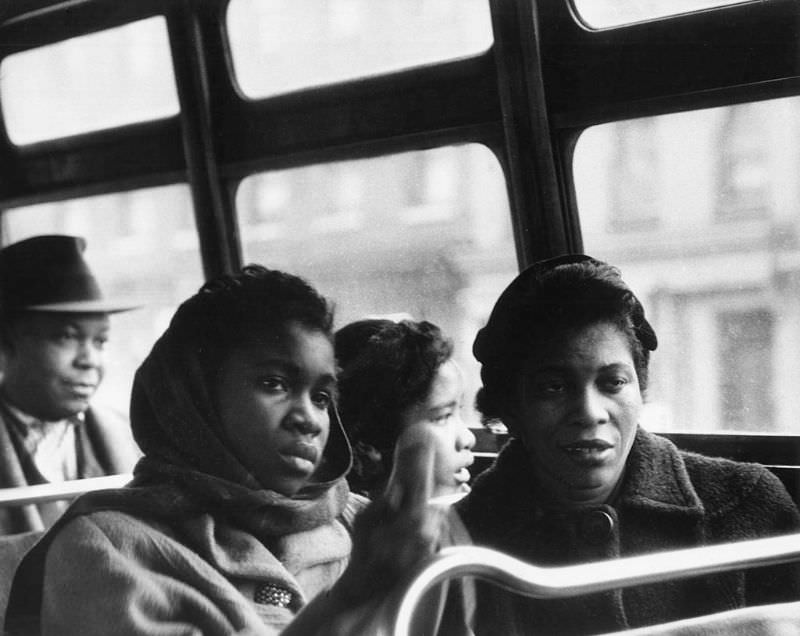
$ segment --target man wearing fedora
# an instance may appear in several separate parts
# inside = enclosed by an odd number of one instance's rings
[[[127,421],[119,414],[100,411],[89,402],[102,381],[104,370],[104,347],[109,331],[109,314],[129,310],[135,307],[105,299],[82,254],[86,245],[83,238],[60,235],[35,236],[0,249],[0,452],[0,488],[55,482],[129,472],[139,455]],[[66,501],[0,508],[0,535],[45,529],[64,511]]]

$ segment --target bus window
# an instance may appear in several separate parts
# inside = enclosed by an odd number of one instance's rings
[[[649,426],[662,431],[708,432],[721,431],[784,433],[797,432],[796,415],[800,407],[800,358],[795,354],[800,346],[800,193],[795,172],[800,163],[798,97],[617,122],[588,129],[579,140],[574,157],[575,184],[586,252],[619,266],[646,306],[661,342],[653,358],[648,402]]]
[[[11,142],[20,145],[174,115],[179,111],[165,22],[162,17],[156,17],[11,55],[0,63],[0,94],[5,125]]]
[[[372,0],[340,0],[320,3],[311,11],[306,3],[290,0],[232,0],[228,6],[227,23],[236,78],[245,95],[253,98],[277,94],[305,87],[330,83],[473,54],[487,49],[493,43],[488,1],[483,0],[416,0],[412,2],[376,3]]]
[[[467,377],[466,406],[473,425],[480,425],[471,407],[479,383],[478,368],[470,351],[475,332],[483,325],[498,294],[518,271],[503,173],[494,155],[485,146],[474,144],[398,154],[379,158],[316,165],[255,175],[242,182],[236,197],[245,261],[261,262],[303,275],[337,303],[337,326],[369,315],[396,316],[410,315],[414,320],[428,319],[439,326],[456,341],[456,356]]]
[[[84,236],[87,241],[86,258],[106,296],[130,299],[142,305],[137,310],[112,316],[111,337],[107,346],[106,375],[95,398],[127,413],[133,375],[180,302],[196,291],[203,282],[198,243],[188,188],[183,184],[10,209],[2,215],[4,240],[6,244],[46,232]]]
[[[744,2],[749,0],[650,0],[646,1],[636,0],[573,0],[573,4],[580,17],[587,25],[598,28],[611,27],[669,16],[682,14],[701,10]]]

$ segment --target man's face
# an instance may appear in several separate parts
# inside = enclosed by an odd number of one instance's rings
[[[54,421],[69,417],[85,410],[103,378],[104,368],[104,348],[109,334],[109,317],[105,314],[58,313],[54,312],[29,312],[9,328],[9,342],[5,348],[5,363],[2,379],[2,392],[12,404],[27,413],[44,420]]]

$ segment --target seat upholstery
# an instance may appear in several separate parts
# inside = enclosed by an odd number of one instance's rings
[[[17,568],[23,557],[42,535],[43,531],[31,531],[12,535],[0,536],[0,625],[2,625],[7,607],[11,585]]]
[[[800,636],[800,601],[749,607],[657,625],[605,635],[608,636]]]

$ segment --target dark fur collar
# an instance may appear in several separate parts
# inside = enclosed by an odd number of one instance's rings
[[[699,518],[705,514],[705,508],[692,483],[684,461],[684,455],[668,440],[639,428],[627,464],[618,498],[614,503],[615,507],[645,509],[662,514]],[[508,524],[521,523],[540,513],[541,504],[536,494],[536,486],[527,453],[519,440],[512,438],[501,451],[494,465],[477,478],[471,493],[456,506],[471,531],[482,528],[488,533],[501,532]]]

